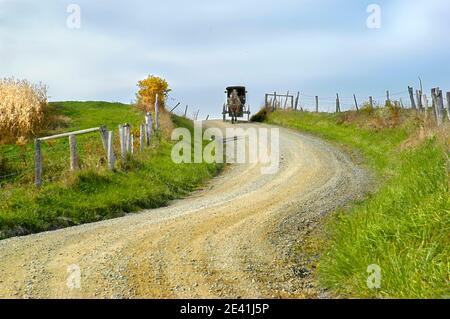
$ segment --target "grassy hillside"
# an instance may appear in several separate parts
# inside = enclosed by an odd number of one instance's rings
[[[46,136],[66,132],[106,125],[108,129],[117,131],[118,125],[127,122],[135,127],[142,122],[142,115],[128,105],[117,103],[93,102],[51,102],[46,112],[46,124],[43,130],[37,136]],[[34,145],[32,140],[25,144],[0,144],[0,178],[0,186],[7,187],[8,184],[28,184],[33,182],[34,174]],[[50,141],[42,144],[44,163],[44,180],[49,181],[66,177],[68,170],[68,138]],[[98,133],[77,136],[78,148],[80,155],[81,165],[85,167],[96,167],[99,161],[104,160],[105,155],[101,147],[101,141]]]
[[[277,111],[268,115],[267,122],[293,128],[320,136],[345,148],[351,154],[363,154],[363,164],[378,174],[378,184],[374,186],[375,192],[364,201],[356,204],[349,210],[335,213],[326,224],[327,236],[318,269],[319,282],[334,294],[341,297],[422,298],[449,298],[450,226],[450,206],[448,164],[448,129],[440,131],[427,127],[426,121],[414,113],[402,112],[393,124],[382,125],[384,115],[379,116],[353,112],[341,114],[324,114],[282,111]],[[368,274],[367,267],[373,264],[379,265],[381,269],[381,288],[369,289],[367,285]]]
[[[9,180],[2,185],[0,196],[0,238],[42,231],[120,216],[143,209],[164,206],[171,200],[181,197],[193,190],[207,179],[217,174],[221,167],[211,164],[174,164],[171,159],[171,151],[172,143],[162,134],[155,135],[151,147],[142,154],[138,154],[126,165],[122,165],[114,172],[108,171],[104,165],[103,152],[100,139],[97,133],[80,137],[78,143],[83,170],[75,174],[68,171],[68,146],[67,139],[58,140],[52,143],[45,143],[43,148],[44,160],[44,183],[42,188],[38,190],[32,184],[33,173],[28,169],[19,169],[19,178]],[[143,116],[128,105],[102,102],[63,102],[51,104],[52,123],[61,123],[55,127],[49,127],[45,134],[49,134],[105,125],[117,132],[117,125],[127,122],[136,127],[143,121]],[[1,145],[0,150],[4,157],[13,159],[7,164],[11,167],[23,163],[32,164],[32,143],[21,147],[14,145]],[[174,125],[192,128],[192,122],[173,116]],[[22,162],[20,153],[25,158]]]

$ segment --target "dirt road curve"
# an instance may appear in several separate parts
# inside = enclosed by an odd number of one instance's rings
[[[342,153],[319,139],[280,128],[281,167],[276,175],[262,175],[258,164],[232,165],[223,174],[186,199],[174,202],[168,207],[143,212],[112,220],[19,238],[0,241],[0,297],[31,298],[134,298],[217,297],[248,298],[303,297],[317,295],[314,283],[308,276],[309,270],[301,267],[303,260],[293,260],[293,250],[323,214],[343,204],[361,193],[365,186],[365,174],[348,160]],[[75,275],[76,266],[81,270],[81,288],[68,288],[67,281]],[[209,122],[209,125],[224,125],[219,122]],[[239,124],[245,127],[257,125]]]

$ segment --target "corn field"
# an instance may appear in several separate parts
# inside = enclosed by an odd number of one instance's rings
[[[24,140],[31,135],[36,134],[43,124],[44,120],[44,112],[47,105],[47,87],[41,83],[37,84],[33,84],[26,80],[20,80],[12,78],[0,79],[0,141],[12,140],[17,141]]]

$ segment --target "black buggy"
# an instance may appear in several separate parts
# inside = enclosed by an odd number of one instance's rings
[[[230,106],[228,105],[230,97],[233,91],[236,90],[238,96],[241,102],[241,106],[239,112],[237,112],[237,117],[239,118],[243,118],[245,113],[247,116],[247,121],[249,121],[250,115],[251,114],[249,105],[247,105],[247,92],[245,87],[243,86],[229,86],[231,87],[227,87],[225,92],[226,94],[226,101],[223,106],[223,120],[225,123],[228,114],[229,117],[231,113],[230,110]]]

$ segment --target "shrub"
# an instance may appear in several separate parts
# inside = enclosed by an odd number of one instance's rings
[[[360,110],[363,113],[367,115],[371,115],[373,114],[375,109],[377,106],[372,107],[372,106],[369,101],[365,102],[364,102]]]
[[[158,101],[159,109],[165,109],[165,99],[170,91],[169,85],[167,81],[160,77],[150,75],[145,79],[138,82],[139,91],[136,95],[137,99],[137,106],[141,109],[147,112],[154,109],[155,102],[156,98],[156,94],[158,94]]]
[[[267,116],[269,112],[268,108],[264,107],[263,106],[260,111],[252,116],[250,120],[253,122],[264,122],[267,118]]]
[[[421,117],[417,117],[417,113],[409,110],[402,110],[399,102],[387,102],[383,107],[379,104],[375,103],[373,108],[369,102],[365,102],[358,112],[344,112],[337,115],[337,124],[355,124],[362,128],[369,128],[377,130],[388,128],[395,128],[403,125],[412,124],[416,127],[424,121]]]
[[[47,105],[47,89],[45,85],[41,84],[32,84],[26,80],[19,80],[11,78],[0,79],[0,139],[4,141],[9,140],[15,140],[28,137],[37,133],[44,123],[44,112]]]

